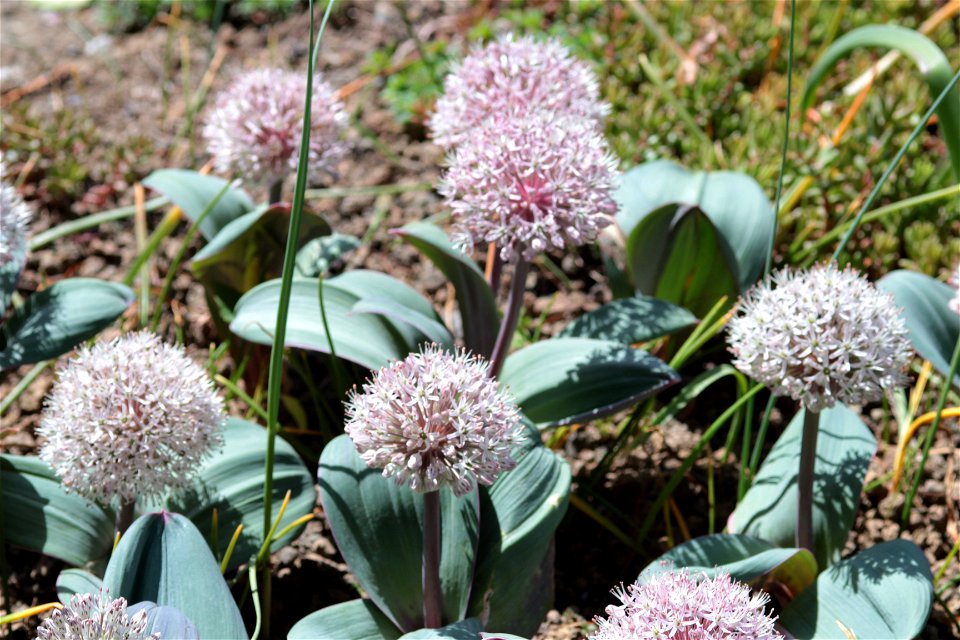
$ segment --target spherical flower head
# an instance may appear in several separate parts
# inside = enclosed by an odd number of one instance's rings
[[[756,287],[741,300],[739,314],[729,323],[729,344],[738,369],[768,386],[776,393],[790,396],[812,411],[820,411],[837,403],[856,404],[878,400],[885,390],[905,383],[903,372],[912,354],[905,324],[892,296],[882,292],[852,269],[840,270],[831,263],[816,266],[806,271],[783,270]]]
[[[363,387],[362,392],[352,391],[348,397],[346,430],[367,466],[383,469],[384,476],[419,493],[435,491],[444,486],[450,486],[458,497],[474,489],[474,481],[491,485],[499,474],[516,466],[510,451],[520,442],[519,411],[489,375],[487,363],[463,351],[450,353],[435,344],[381,369]]]
[[[956,267],[953,269],[950,280],[950,284],[957,289],[955,296],[949,302],[949,306],[955,313],[960,314],[960,263],[958,263]]]
[[[608,617],[595,617],[596,630],[590,640],[636,640],[658,638],[677,640],[782,640],[783,636],[774,629],[776,617],[767,614],[765,609],[770,597],[762,591],[752,596],[748,586],[721,574],[710,580],[705,574],[699,580],[691,576],[684,570],[668,570],[656,574],[645,580],[613,591],[622,604],[608,606],[605,611]]]
[[[236,174],[256,183],[269,185],[297,170],[307,86],[305,74],[274,69],[247,71],[216,97],[213,110],[204,125],[203,134],[218,171],[227,174]],[[347,123],[348,117],[333,88],[317,74],[314,78],[311,106],[311,130],[308,167],[311,177],[333,172],[337,161],[347,152],[347,146],[338,139]]]
[[[115,496],[124,504],[145,496],[156,496],[185,485],[205,454],[220,446],[225,416],[222,403],[204,369],[189,359],[181,347],[166,344],[150,332],[132,333],[82,350],[59,373],[59,378],[46,403],[38,432],[47,439],[38,455],[55,470],[65,488],[107,506]]]
[[[599,125],[609,112],[610,106],[598,99],[599,83],[589,64],[576,58],[556,39],[538,41],[530,37],[515,38],[511,33],[480,48],[474,49],[463,61],[455,65],[445,80],[443,94],[437,101],[435,112],[428,122],[434,141],[448,150],[470,139],[476,129],[494,115],[507,112],[520,113],[543,109],[559,112],[586,123]]]
[[[545,251],[583,245],[594,240],[601,229],[609,224],[617,208],[612,195],[617,178],[617,164],[599,131],[583,121],[548,111],[538,111],[519,117],[497,117],[475,131],[475,135],[458,147],[452,155],[440,189],[452,210],[454,222],[454,243],[468,252],[479,243],[496,243],[504,260],[510,261],[521,255],[528,260]]]
[[[148,621],[147,612],[143,609],[129,618],[127,614],[127,602],[123,597],[111,599],[108,592],[105,588],[96,594],[76,594],[71,597],[69,604],[62,609],[58,609],[37,628],[39,640],[147,640],[159,640],[161,633],[147,634],[146,629]]]
[[[0,268],[15,260],[22,263],[26,248],[26,242],[31,216],[31,211],[29,207],[21,198],[14,187],[4,182],[0,182]],[[0,176],[4,169],[0,164]],[[0,314],[4,310],[0,309]]]

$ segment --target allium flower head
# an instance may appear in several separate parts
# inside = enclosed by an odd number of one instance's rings
[[[31,212],[29,207],[21,198],[14,187],[4,182],[0,182],[0,266],[5,265],[9,262],[16,259],[24,253],[26,246],[26,239],[31,217]],[[3,173],[3,166],[0,164],[0,177]],[[0,314],[4,310],[0,309]]]
[[[238,78],[216,98],[213,110],[204,126],[203,133],[217,170],[223,173],[236,173],[246,179],[262,184],[270,184],[296,170],[303,127],[302,122],[307,86],[305,74],[274,69],[261,69],[248,72]],[[337,161],[345,154],[348,147],[338,139],[347,122],[347,115],[333,88],[317,74],[314,81],[311,105],[311,134],[308,166],[312,175],[332,172]]]
[[[65,488],[106,505],[116,496],[123,504],[144,496],[157,496],[170,488],[183,487],[204,455],[221,445],[221,432],[225,417],[222,403],[205,371],[189,359],[181,347],[166,344],[150,332],[138,332],[85,348],[59,372],[59,378],[46,403],[38,433],[48,439],[38,455],[56,471]]]
[[[126,600],[122,597],[115,599],[110,598],[108,591],[104,589],[96,594],[76,594],[71,597],[69,604],[62,609],[55,610],[37,629],[39,640],[147,640],[159,640],[160,632],[148,636],[146,629],[148,618],[145,609],[128,618]]]
[[[774,629],[775,618],[764,611],[770,597],[764,592],[751,596],[749,587],[722,574],[710,579],[704,575],[700,581],[682,570],[660,572],[642,583],[638,582],[613,591],[622,604],[608,606],[605,611],[608,617],[597,617],[594,621],[598,628],[590,640],[638,640],[655,639],[692,640],[782,640],[783,636]]]
[[[904,383],[903,371],[911,356],[906,327],[892,296],[882,292],[853,270],[840,270],[831,263],[816,266],[804,272],[784,270],[755,288],[742,299],[739,314],[729,323],[729,342],[737,368],[765,384],[777,393],[789,395],[810,410],[819,411],[837,403],[856,404],[880,399],[884,390]]]
[[[474,130],[496,114],[509,113],[521,115],[532,110],[545,109],[558,112],[585,123],[599,124],[609,112],[610,106],[598,99],[599,84],[595,74],[587,63],[576,58],[555,39],[538,41],[530,37],[515,38],[511,33],[481,48],[474,49],[463,61],[454,66],[444,83],[444,93],[438,100],[429,124],[434,142],[448,149],[459,145],[474,135]]]
[[[548,111],[536,111],[519,118],[496,117],[479,129],[453,153],[440,190],[453,212],[455,244],[468,251],[476,244],[495,241],[504,260],[512,260],[519,254],[528,260],[544,251],[582,245],[595,239],[598,231],[610,223],[616,208],[612,195],[616,180],[616,163],[599,131],[581,120]]]
[[[519,411],[488,375],[488,364],[462,351],[450,353],[434,345],[381,369],[363,387],[362,392],[352,391],[348,400],[346,430],[367,466],[383,469],[383,475],[419,493],[430,492],[449,485],[459,497],[472,490],[475,481],[490,486],[500,473],[514,468],[511,450],[519,441]]]

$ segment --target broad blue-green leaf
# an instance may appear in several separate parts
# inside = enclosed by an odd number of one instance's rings
[[[226,180],[215,176],[203,175],[191,170],[179,169],[160,169],[152,173],[143,180],[144,185],[166,196],[174,203],[192,220],[196,220],[227,184]],[[242,189],[229,188],[200,225],[199,230],[208,241],[218,234],[227,224],[254,209],[254,203]]]
[[[919,68],[928,86],[931,103],[951,81],[954,71],[948,58],[936,44],[920,32],[894,24],[862,26],[844,35],[831,44],[810,70],[800,106],[804,112],[812,105],[816,89],[836,63],[854,50],[877,47],[885,49],[894,49],[910,57]],[[948,149],[954,176],[960,180],[960,88],[955,84],[950,94],[943,100],[937,110],[940,125],[943,130],[943,137]]]
[[[481,631],[483,630],[483,626],[478,618],[471,618],[435,629],[422,629],[408,633],[401,636],[400,640],[477,640]]]
[[[326,445],[320,458],[319,478],[321,500],[340,552],[371,600],[402,630],[410,631],[422,627],[422,524],[423,496],[382,476],[381,471],[369,468],[360,457],[348,435],[341,435]],[[455,621],[463,618],[470,592],[478,534],[478,508],[476,491],[457,499],[448,488],[441,491],[441,584],[444,596],[443,619]]]
[[[867,468],[876,448],[876,441],[871,431],[862,421],[858,414],[842,405],[821,411],[814,476],[813,505],[815,555],[821,568],[837,562],[853,524]],[[797,516],[797,479],[804,414],[802,409],[790,423],[764,461],[753,483],[731,517],[730,530],[760,538],[784,547],[794,547]]]
[[[493,485],[480,491],[481,527],[478,561],[468,615],[480,617],[489,606],[488,628],[529,636],[535,632],[553,600],[553,536],[566,511],[569,499],[571,476],[569,464],[541,445],[526,452],[513,470],[501,475]]]
[[[626,237],[631,237],[635,228],[643,218],[667,204],[695,206],[702,210],[716,227],[734,259],[731,264],[741,291],[748,288],[761,276],[772,244],[776,219],[771,202],[759,184],[751,177],[741,173],[726,171],[711,172],[691,171],[673,162],[660,160],[642,164],[625,173],[615,197],[619,205],[617,221]],[[636,270],[637,265],[645,267],[643,256],[634,253],[628,261],[635,278],[639,277]],[[651,242],[656,243],[657,238],[651,238]]]
[[[243,524],[244,528],[228,566],[233,569],[258,551],[263,539],[263,497],[266,431],[260,426],[231,416],[225,424],[223,449],[203,461],[189,490],[173,492],[166,500],[166,508],[186,516],[196,525],[206,539],[210,539],[213,508],[218,512],[218,544],[221,552],[225,551],[238,524]],[[273,472],[273,519],[277,514],[286,492],[291,490],[291,499],[278,530],[312,511],[316,502],[316,495],[312,476],[293,447],[281,438],[276,438]],[[299,529],[272,544],[274,549],[282,547],[299,534]]]
[[[58,357],[111,324],[124,312],[134,299],[133,292],[125,285],[89,278],[73,278],[60,281],[28,298],[20,308],[14,310],[7,321],[0,328],[0,370]]]
[[[365,313],[383,316],[397,323],[405,323],[433,342],[452,349],[454,341],[448,329],[440,322],[432,317],[424,315],[396,301],[384,298],[365,298],[358,301],[353,307],[353,311],[357,313]]]
[[[499,316],[493,294],[482,273],[471,259],[453,246],[441,229],[427,222],[413,222],[393,232],[414,246],[438,268],[454,286],[462,320],[465,346],[469,350],[487,358],[492,351],[500,322]]]
[[[330,235],[313,239],[308,242],[296,253],[296,273],[303,277],[311,277],[326,276],[336,263],[343,259],[345,255],[358,248],[361,243],[360,239],[354,236],[334,232]]]
[[[0,507],[5,540],[10,543],[60,559],[72,565],[80,565],[105,558],[112,548],[114,528],[114,514],[75,494],[66,492],[53,470],[36,457],[0,454]]]
[[[511,634],[499,633],[481,633],[480,636],[481,640],[528,640],[516,635]]]
[[[816,578],[818,569],[815,557],[806,549],[776,547],[772,543],[749,536],[734,534],[715,534],[696,538],[674,547],[649,565],[641,574],[640,578],[658,572],[662,561],[678,568],[686,567],[693,574],[706,573],[710,578],[722,572],[738,580],[749,583],[774,581],[784,584],[792,594],[798,594],[812,584]]]
[[[618,411],[658,392],[679,380],[678,375],[668,366],[645,351],[630,348],[621,344],[603,340],[558,337],[530,345],[508,356],[500,378],[523,411],[533,422],[548,426],[567,424],[591,420]]]
[[[160,640],[200,640],[199,632],[191,620],[174,607],[158,605],[148,601],[134,604],[128,608],[128,616],[132,616],[142,610],[147,612],[147,624],[145,630],[146,634],[160,633]]]
[[[697,318],[686,309],[662,300],[645,296],[637,296],[628,298],[617,299],[572,321],[559,335],[563,337],[579,337],[606,340],[628,345],[652,340],[678,331],[696,324]]]
[[[357,269],[346,272],[325,281],[333,283],[342,289],[352,293],[362,300],[384,301],[388,300],[409,309],[417,316],[430,319],[438,324],[442,324],[431,302],[410,286],[392,276],[372,270]],[[402,337],[405,344],[411,345],[411,352],[421,343],[432,339],[418,328],[418,323],[411,324],[405,321],[397,321],[387,313],[386,319]]]
[[[102,579],[99,577],[83,569],[78,569],[68,568],[61,571],[57,578],[56,585],[58,600],[62,603],[66,605],[74,594],[97,593],[102,586]]]
[[[626,246],[627,262],[637,291],[685,307],[701,318],[706,315],[721,297],[726,296],[731,307],[739,291],[736,263],[731,248],[709,217],[697,207],[670,204],[656,209],[639,222],[628,237]]]
[[[879,288],[893,295],[896,303],[901,309],[909,334],[910,341],[922,358],[929,360],[934,367],[945,376],[949,373],[949,365],[960,331],[960,316],[947,306],[957,292],[948,285],[923,274],[902,270],[897,270],[886,275],[877,282]],[[955,377],[954,384],[960,385],[960,373]]]
[[[246,640],[248,636],[238,609],[204,537],[184,515],[166,512],[145,515],[138,518],[122,536],[108,563],[103,581],[113,597],[124,597],[129,602],[148,601],[175,608],[192,621],[203,638]]]
[[[309,615],[297,622],[287,635],[288,640],[313,640],[338,638],[344,640],[397,640],[401,635],[401,631],[373,604],[368,600],[357,599],[324,608]]]
[[[203,285],[208,299],[212,299],[211,309],[216,313],[232,309],[243,294],[259,284],[280,276],[289,224],[290,207],[285,205],[263,205],[225,225],[194,257],[191,263],[192,272]],[[300,232],[300,247],[315,238],[329,234],[330,228],[327,222],[319,215],[307,213],[303,216]],[[228,324],[233,316],[226,312],[222,320]]]
[[[417,344],[407,342],[395,323],[382,316],[354,312],[353,307],[362,298],[337,284],[337,278],[324,281],[323,289],[325,310],[337,356],[371,369],[378,369],[392,360],[398,360],[417,349]],[[321,320],[317,280],[297,280],[293,281],[285,345],[329,354],[329,340]],[[260,344],[271,345],[275,329],[280,289],[280,280],[272,280],[256,287],[244,295],[237,304],[230,330],[242,338]],[[412,332],[408,324],[405,329]],[[422,341],[428,340],[424,335]]]
[[[911,541],[897,539],[876,545],[838,563],[820,574],[814,585],[788,604],[781,613],[780,622],[797,640],[828,639],[849,637],[874,640],[916,638],[923,629],[933,602],[932,579],[928,561],[922,551]],[[844,633],[840,624],[851,633]]]

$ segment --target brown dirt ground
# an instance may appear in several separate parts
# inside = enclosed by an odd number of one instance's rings
[[[238,70],[268,64],[297,68],[305,67],[307,20],[301,15],[268,26],[223,27],[216,38],[204,27],[184,22],[173,25],[155,24],[134,34],[105,34],[91,10],[65,14],[41,13],[21,1],[5,0],[0,7],[0,91],[4,94],[56,69],[62,74],[3,113],[4,130],[23,128],[26,115],[45,123],[67,109],[94,124],[97,139],[75,150],[89,158],[88,174],[69,199],[45,192],[41,163],[0,143],[9,171],[27,174],[21,192],[37,205],[34,234],[81,214],[131,202],[131,182],[163,166],[200,166],[207,158],[180,135],[187,110],[182,83],[181,37],[188,43],[193,91],[199,84],[213,52],[222,46],[227,56],[213,77],[211,92],[221,88]],[[557,603],[541,627],[540,638],[579,638],[611,599],[609,588],[634,578],[649,559],[616,541],[594,521],[572,506],[557,535]],[[377,198],[369,196],[311,202],[341,232],[362,235],[378,211],[387,212],[371,243],[349,259],[349,266],[383,270],[411,284],[448,310],[449,292],[440,273],[419,261],[414,250],[387,237],[387,229],[443,212],[442,202],[432,191]],[[350,134],[355,152],[339,166],[339,186],[439,181],[442,152],[424,139],[420,128],[399,126],[378,96],[379,79],[372,78],[347,100],[348,107],[373,135]],[[353,580],[334,546],[322,518],[316,519],[293,545],[276,554],[275,629],[279,637],[296,620],[317,608],[357,596]],[[657,490],[697,441],[698,433],[731,397],[716,392],[615,464],[603,480],[601,492],[638,520],[655,497]],[[398,42],[397,61],[415,52],[396,7],[388,2],[344,2],[324,37],[319,67],[336,87],[362,79],[361,67],[370,51]],[[20,287],[24,294],[64,276],[94,276],[118,280],[137,252],[130,222],[123,222],[59,241],[31,255]],[[957,539],[960,514],[960,438],[955,431],[939,434],[906,536],[921,545],[936,570]],[[572,282],[568,286],[541,268],[525,303],[531,317],[545,316],[544,333],[548,336],[575,316],[607,300],[602,269],[594,255],[566,256],[560,265]],[[178,324],[192,353],[202,359],[216,337],[200,288],[185,271],[175,279],[174,300],[160,330],[171,339]],[[7,556],[14,573],[8,586],[12,601],[0,604],[2,610],[15,610],[55,599],[54,582],[62,563],[12,548]],[[38,446],[33,434],[53,374],[47,372],[35,382],[0,422],[0,450],[28,454]],[[847,548],[851,552],[898,536],[895,518],[903,499],[882,486],[861,497],[861,509]],[[465,2],[417,2],[408,7],[409,16],[421,38],[447,37],[459,41],[474,12]],[[593,425],[574,432],[561,447],[579,481],[586,480],[609,444],[607,435]],[[707,533],[706,463],[701,459],[675,494],[692,536]],[[736,494],[736,459],[723,466],[719,451],[714,456],[718,496]],[[953,637],[946,616],[938,604],[922,637],[928,639]],[[892,467],[893,445],[883,443],[867,479],[885,476]],[[180,242],[169,242],[152,266],[154,283],[158,285]],[[668,547],[662,522],[646,554],[653,558]],[[0,396],[10,391],[27,368],[0,376]],[[723,523],[734,504],[720,500],[716,522]],[[35,622],[13,627],[12,638],[26,637]],[[111,148],[136,147],[133,157],[108,153]],[[960,597],[955,589],[946,606],[960,612]],[[771,443],[783,421],[775,415]],[[947,570],[947,579],[960,574],[956,563]],[[165,73],[164,57],[169,46],[171,63]]]

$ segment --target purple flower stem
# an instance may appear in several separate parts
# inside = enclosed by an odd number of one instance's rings
[[[272,183],[269,188],[269,204],[272,205],[279,203],[282,198],[282,193],[283,179],[278,179]]]
[[[497,299],[500,289],[503,262],[498,248],[495,244],[491,244],[488,254],[488,260],[489,264],[488,271],[488,283],[493,293],[494,299]]]
[[[442,626],[442,593],[440,579],[440,514],[439,491],[429,491],[424,494],[423,527],[424,534],[423,541],[423,565],[422,570],[423,592],[423,608],[425,628],[438,628]]]
[[[489,371],[490,377],[497,378],[502,368],[512,340],[517,324],[525,290],[526,277],[529,270],[530,262],[520,256],[515,265],[509,294],[504,315],[495,343],[491,358],[491,365]]]
[[[819,427],[820,413],[806,409],[804,415],[798,482],[798,507],[796,541],[797,547],[806,549],[813,553],[814,549],[813,504],[813,490],[816,454],[816,446]]]
[[[135,503],[131,501],[122,503],[116,515],[116,533],[121,534],[125,533],[133,521]]]

